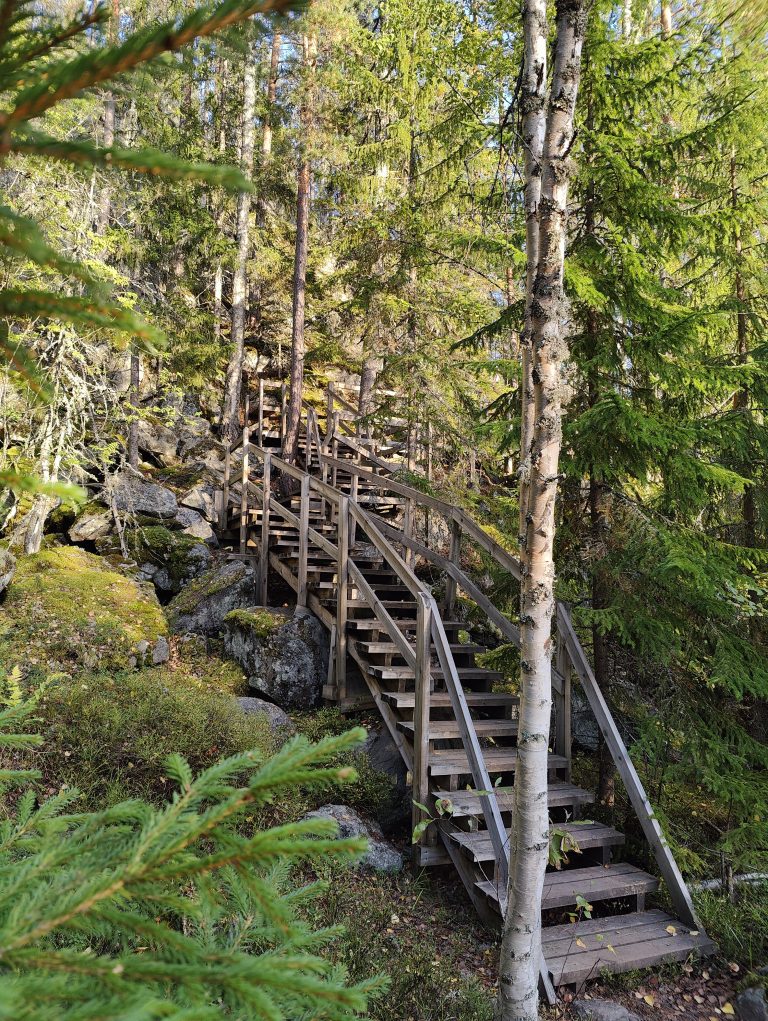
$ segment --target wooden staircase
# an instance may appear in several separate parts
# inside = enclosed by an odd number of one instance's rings
[[[479,609],[507,642],[520,643],[517,629],[462,567],[462,552],[474,545],[519,579],[518,563],[461,510],[398,481],[398,472],[413,462],[413,442],[364,435],[351,404],[330,392],[322,436],[317,412],[307,407],[300,445],[300,465],[289,465],[276,454],[285,430],[285,390],[270,402],[261,383],[255,425],[246,404],[242,443],[226,452],[221,499],[221,530],[240,539],[236,556],[251,558],[258,564],[261,603],[266,604],[270,571],[295,591],[297,605],[313,611],[331,632],[332,661],[324,697],[346,709],[376,705],[413,779],[413,824],[424,831],[414,853],[419,867],[454,866],[481,918],[497,926],[505,909],[509,824],[517,756],[518,697],[503,690],[503,676],[482,665],[483,646],[472,639],[471,627],[457,611],[457,592]],[[582,983],[605,972],[625,971],[712,952],[714,947],[702,928],[687,890],[564,607],[558,606],[557,641],[548,797],[553,840],[572,849],[547,874],[544,889],[542,987],[552,1001],[558,985]],[[570,689],[574,673],[582,685],[657,862],[675,913],[646,909],[646,898],[659,890],[659,878],[619,858],[623,834],[585,816],[593,795],[571,783]],[[449,549],[439,549],[430,526],[439,516],[447,526]],[[439,605],[422,574],[444,588]],[[382,450],[400,456],[401,460],[383,459]]]

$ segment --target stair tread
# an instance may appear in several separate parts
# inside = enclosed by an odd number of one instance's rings
[[[505,693],[490,693],[465,691],[465,698],[470,708],[477,707],[516,706],[520,703],[518,697]],[[415,692],[384,692],[381,697],[400,710],[413,709],[415,705]],[[430,696],[430,705],[434,708],[452,707],[452,702],[448,692],[433,692]]]
[[[655,892],[660,884],[655,877],[628,863],[620,862],[611,865],[582,867],[545,873],[542,902],[542,910],[573,906],[576,902],[576,897],[580,896],[589,901],[609,900]],[[497,883],[492,879],[476,882],[476,887],[498,906],[499,894]]]
[[[470,773],[467,756],[463,749],[452,749],[450,750],[433,750],[429,756],[429,768],[432,776],[460,775]],[[517,757],[517,748],[483,748],[483,755],[488,773],[495,774],[514,771],[516,765]],[[565,768],[569,761],[563,756],[549,754],[549,769]]]
[[[358,646],[370,654],[397,653],[397,649],[393,642],[389,641],[364,641],[359,639],[355,639]],[[453,653],[473,654],[478,654],[487,650],[484,646],[468,643],[452,643],[448,646]]]
[[[481,816],[483,812],[483,803],[485,796],[473,790],[457,791],[450,791],[435,787],[431,791],[433,798],[451,801],[452,817]],[[593,802],[593,794],[567,781],[551,781],[548,786],[548,803],[550,808],[587,804]],[[495,791],[501,811],[510,811],[512,807],[512,787],[498,787]]]
[[[667,962],[686,960],[690,954],[707,955],[716,953],[717,947],[704,933],[693,930],[662,910],[650,910],[548,927],[541,930],[544,954],[555,985],[574,983],[580,984],[605,972],[627,971]]]
[[[518,720],[490,719],[491,720],[473,720],[475,732],[480,736],[516,736],[518,729]],[[429,726],[429,740],[436,740],[457,738],[461,736],[458,724],[455,720],[439,721],[432,720]],[[411,721],[398,721],[398,726],[400,730],[412,735],[415,730],[415,723]]]
[[[559,831],[564,831],[572,835],[581,851],[597,847],[615,846],[624,843],[624,835],[610,826],[595,821],[574,821],[566,823],[554,823],[553,827]],[[494,860],[495,856],[490,836],[486,830],[470,832],[457,830],[450,834],[451,838],[465,850],[475,861],[482,862]]]
[[[383,679],[414,679],[414,670],[406,665],[402,666],[395,665],[391,666],[370,664],[366,667],[371,673]],[[478,667],[464,667],[458,666],[457,670],[462,680],[501,680],[503,675],[497,672]],[[443,671],[433,664],[431,673],[434,678],[443,678]]]

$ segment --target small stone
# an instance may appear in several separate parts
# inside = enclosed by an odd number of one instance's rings
[[[303,819],[333,819],[339,824],[338,837],[343,838],[362,836],[368,839],[368,849],[361,860],[360,865],[377,871],[390,872],[400,871],[403,866],[403,855],[385,839],[381,830],[376,823],[364,821],[356,812],[347,806],[336,804],[328,804],[304,816]]]
[[[155,643],[152,654],[152,661],[153,665],[160,665],[167,662],[170,657],[170,650],[169,643],[166,637],[160,636]]]
[[[295,726],[289,715],[278,706],[259,698],[243,696],[236,699],[237,703],[246,715],[263,714],[268,718],[271,731],[286,739],[295,733]]]
[[[768,1005],[764,988],[755,987],[744,990],[735,1000],[735,1010],[740,1021],[768,1021]]]
[[[572,1001],[571,1010],[573,1016],[584,1021],[640,1021],[639,1017],[621,1004],[606,999],[593,999],[585,1000],[580,999]]]

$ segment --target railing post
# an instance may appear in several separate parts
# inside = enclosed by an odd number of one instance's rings
[[[350,483],[350,500],[357,504],[358,497],[359,481],[359,477],[353,468]],[[353,519],[350,524],[349,535],[350,533],[350,546],[354,547],[356,540],[357,521]],[[359,465],[361,458],[359,451],[356,451],[353,464]]]
[[[281,452],[284,452],[283,449],[284,442],[287,429],[287,387],[284,382],[281,386],[281,400],[280,423],[280,442]]]
[[[553,686],[553,694],[555,701],[555,753],[567,758],[566,778],[570,783],[571,777],[571,681],[572,669],[566,646],[564,635],[558,634],[557,644],[556,669],[563,678],[563,685],[562,692],[558,692]]]
[[[240,513],[240,552],[242,556],[246,553],[248,525],[248,514],[249,454],[249,428],[247,424],[243,427],[242,450],[241,500]]]
[[[339,502],[337,532],[337,592],[335,660],[336,668],[335,683],[337,701],[342,702],[346,697],[347,692],[346,685],[347,629],[349,574],[349,499],[342,494]]]
[[[262,376],[259,376],[258,405],[258,444],[260,448],[263,448],[264,417],[264,381]]]
[[[243,427],[247,429],[250,423],[250,402],[249,379],[249,375],[247,372],[243,372],[242,380],[243,392]]]
[[[339,423],[339,412],[333,412],[332,437],[332,456],[335,462],[338,458],[338,449],[339,445],[338,441]],[[334,464],[332,475],[332,484],[334,488],[337,488],[337,479],[338,473],[336,465]]]
[[[308,543],[310,478],[308,474],[304,474],[301,479],[299,525],[299,554],[298,575],[297,606],[301,608],[307,608],[307,601]]]
[[[220,509],[219,526],[222,532],[226,530],[228,523],[228,510],[230,483],[231,461],[231,442],[228,437],[225,442],[224,478],[223,480],[222,501]]]
[[[329,382],[327,387],[326,402],[326,434],[330,434],[331,430],[334,410],[334,389],[333,384]]]
[[[415,644],[416,663],[415,678],[414,735],[413,758],[413,797],[412,818],[414,830],[424,818],[424,811],[417,806],[416,802],[428,806],[430,796],[428,775],[431,679],[430,653],[431,639],[431,606],[428,598],[420,591],[416,594],[417,614]]]
[[[259,571],[260,605],[267,606],[269,559],[270,499],[271,495],[271,453],[264,455],[262,484],[263,490]]]
[[[450,562],[456,566],[460,566],[461,550],[461,543],[462,531],[460,522],[456,520],[451,520],[451,527]],[[455,606],[456,592],[456,580],[449,575],[446,582],[445,609],[446,618],[449,619],[453,616]]]

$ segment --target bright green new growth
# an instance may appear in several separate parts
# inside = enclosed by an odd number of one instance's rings
[[[141,801],[124,802],[102,812],[79,814],[74,811],[77,793],[68,789],[40,802],[30,771],[1,771],[2,788],[22,787],[22,795],[0,825],[0,958],[5,973],[0,984],[0,1017],[20,1021],[170,1018],[179,1021],[226,1017],[270,1021],[303,1017],[335,1019],[353,1018],[383,984],[377,980],[347,986],[342,970],[325,962],[317,953],[336,933],[335,928],[314,932],[299,916],[299,909],[323,889],[317,882],[285,892],[291,865],[318,860],[352,860],[364,850],[364,840],[334,838],[335,825],[327,820],[307,820],[253,832],[247,815],[297,785],[314,791],[353,779],[353,771],[325,765],[331,757],[359,742],[365,734],[359,729],[312,744],[298,737],[265,763],[252,751],[223,760],[195,777],[182,756],[171,756],[165,771],[179,786],[171,802],[158,810]],[[0,712],[0,748],[22,750],[41,742],[34,734],[13,733],[27,722],[33,707],[19,702]]]

